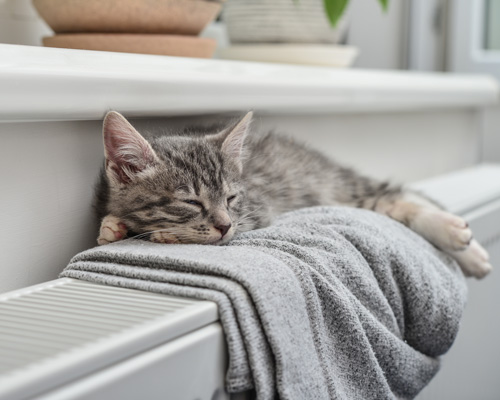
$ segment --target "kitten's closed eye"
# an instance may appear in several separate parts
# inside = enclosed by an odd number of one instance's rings
[[[185,203],[196,206],[202,208],[203,208],[203,204],[200,202],[196,200],[184,200]]]
[[[233,195],[227,198],[227,202],[228,204],[233,201],[236,197],[236,195]]]

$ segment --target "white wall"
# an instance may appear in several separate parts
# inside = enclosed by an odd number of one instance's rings
[[[406,17],[410,0],[401,0],[389,1],[389,7],[387,13],[383,12],[377,0],[351,0],[348,11],[350,23],[348,43],[360,48],[360,54],[354,65],[358,68],[377,69],[401,69],[406,67],[407,33],[408,26]]]
[[[500,105],[487,108],[482,114],[483,121],[482,119],[483,139],[483,157],[484,161],[491,162],[500,163]]]
[[[382,114],[322,115],[303,117],[290,116],[285,119],[270,116],[261,118],[260,123],[263,129],[276,128],[280,131],[287,132],[307,142],[345,164],[353,166],[368,175],[383,179],[390,179],[400,182],[414,181],[473,165],[478,161],[479,153],[478,119],[473,111],[449,111],[441,110],[434,112],[423,112]]]
[[[96,233],[91,211],[92,186],[102,161],[102,142],[99,122],[57,123],[0,123],[0,169],[1,173],[0,212],[1,229],[0,236],[2,259],[0,266],[0,292],[3,292],[54,279],[73,255],[84,249],[94,245]]]
[[[38,15],[31,3],[31,0],[0,0],[0,43],[31,45],[40,45],[42,36],[52,35],[52,31]]]

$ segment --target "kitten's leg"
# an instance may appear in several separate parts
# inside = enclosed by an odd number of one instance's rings
[[[472,233],[467,224],[462,218],[442,210],[426,198],[415,193],[403,191],[399,193],[392,193],[379,197],[374,206],[375,211],[385,214],[398,221],[405,224],[437,247],[453,257],[461,267],[465,275],[481,278],[490,272],[492,268],[488,261],[489,257],[487,251],[479,245],[477,241],[473,240]]]
[[[126,237],[127,233],[127,229],[125,225],[116,217],[112,215],[108,215],[103,218],[101,223],[99,235],[97,242],[100,246],[106,244],[120,240]]]

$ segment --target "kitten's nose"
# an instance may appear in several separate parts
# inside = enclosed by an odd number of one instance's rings
[[[214,225],[215,228],[221,232],[222,237],[224,237],[228,231],[231,227],[232,226],[231,223],[227,223],[229,224],[222,224]]]

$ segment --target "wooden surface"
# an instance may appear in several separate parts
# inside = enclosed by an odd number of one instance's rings
[[[100,34],[96,33],[88,34],[79,33],[77,34],[60,34],[43,38],[43,45],[48,47],[116,52],[184,57],[211,58],[215,52],[216,46],[216,40],[194,36],[147,34]]]

